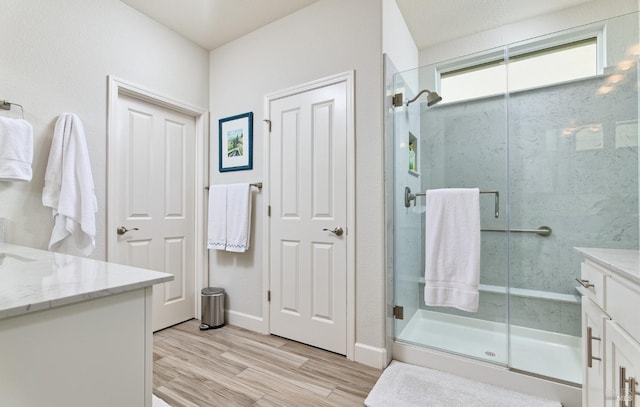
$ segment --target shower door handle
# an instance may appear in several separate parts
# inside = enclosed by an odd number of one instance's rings
[[[341,227],[337,227],[332,230],[331,229],[323,228],[323,231],[328,231],[336,235],[337,236],[341,236],[343,233],[344,232],[342,228]]]

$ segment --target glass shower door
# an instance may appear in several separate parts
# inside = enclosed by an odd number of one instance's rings
[[[580,277],[581,257],[573,247],[638,249],[638,88],[637,71],[638,13],[603,21],[594,26],[595,30],[606,27],[608,35],[598,39],[606,52],[601,72],[582,79],[543,86],[511,93],[509,99],[509,184],[510,222],[513,229],[536,229],[547,227],[550,234],[512,233],[510,239],[510,271],[511,285],[510,308],[510,364],[512,368],[575,383],[582,383],[581,350],[581,306],[575,279]],[[522,44],[514,44],[509,47],[510,56],[518,54]],[[567,70],[572,67],[550,66],[555,71]],[[592,27],[583,27],[578,32],[588,32]]]
[[[477,312],[473,313],[447,307],[427,307],[424,300],[425,258],[425,196],[405,200],[428,189],[449,188],[478,188],[484,191],[506,192],[507,181],[506,168],[506,95],[502,94],[464,103],[447,103],[447,94],[441,94],[443,101],[428,107],[427,96],[422,96],[407,106],[406,102],[425,89],[436,90],[435,66],[427,66],[394,75],[395,94],[402,94],[402,105],[394,108],[394,241],[395,301],[404,308],[404,320],[395,319],[396,340],[446,351],[500,364],[508,364],[507,341],[507,254],[506,213],[504,200],[500,202],[499,218],[496,218],[496,194],[480,194],[481,227],[488,230],[481,232],[480,304]]]
[[[392,150],[393,158],[392,177],[393,181],[392,195],[389,200],[393,203],[393,257],[394,279],[394,303],[395,307],[394,330],[396,338],[410,343],[421,344],[424,333],[420,326],[420,304],[419,281],[424,262],[423,256],[422,219],[417,207],[405,207],[405,189],[420,190],[420,182],[419,169],[414,156],[410,166],[410,143],[414,149],[418,134],[420,118],[415,113],[405,108],[391,106],[393,117]],[[418,86],[418,69],[393,75],[393,94],[398,95],[402,93],[404,97],[408,90]]]
[[[581,306],[574,278],[580,277],[580,256],[573,247],[639,249],[639,169],[638,146],[640,26],[638,12],[582,27],[460,59],[476,65],[474,69],[452,60],[394,74],[392,91],[400,102],[387,113],[393,117],[392,138],[386,146],[393,164],[386,163],[392,252],[394,304],[403,310],[402,317],[393,320],[395,341],[431,348],[503,365],[513,370],[575,384],[581,383]],[[480,197],[481,238],[480,302],[478,312],[470,313],[453,308],[424,306],[425,260],[425,230],[430,220],[425,218],[425,197],[414,195],[435,188],[475,188],[500,191],[499,217],[495,218],[495,199],[491,193]],[[511,64],[540,40],[547,41],[556,49],[559,41],[595,28],[607,31],[596,39],[604,42],[600,51],[599,73],[579,79],[510,90]],[[471,97],[448,90],[440,78],[501,65],[504,92],[487,91],[484,80],[474,79],[468,87],[485,93]],[[410,104],[405,103],[426,89],[440,93],[442,102],[429,106],[425,95]],[[560,63],[551,70],[565,69]]]

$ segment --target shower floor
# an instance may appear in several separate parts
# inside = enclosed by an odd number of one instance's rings
[[[401,333],[396,338],[401,341],[439,349],[496,363],[507,365],[509,361],[507,350],[507,333],[505,324],[423,310],[418,310]],[[515,326],[511,326],[511,368],[578,384],[582,384],[581,347],[581,338],[563,334]]]

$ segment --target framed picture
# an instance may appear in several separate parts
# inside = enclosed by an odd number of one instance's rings
[[[219,171],[222,172],[244,170],[252,169],[252,141],[253,113],[249,112],[242,114],[225,118],[219,120]]]

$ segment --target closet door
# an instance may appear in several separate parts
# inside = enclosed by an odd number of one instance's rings
[[[347,227],[347,89],[345,81],[274,100],[270,105],[272,129],[270,135],[270,203],[271,207],[270,230],[270,332],[274,334],[342,354],[347,354],[347,246],[349,237]]]
[[[117,196],[114,207],[109,207],[109,214],[118,225],[111,260],[120,263],[170,273],[175,277],[173,281],[154,286],[152,319],[154,331],[176,324],[195,317],[195,198],[196,161],[195,142],[195,121],[194,117],[148,102],[122,94],[118,98],[118,119],[117,134],[115,138],[117,159],[109,172],[113,193]]]

